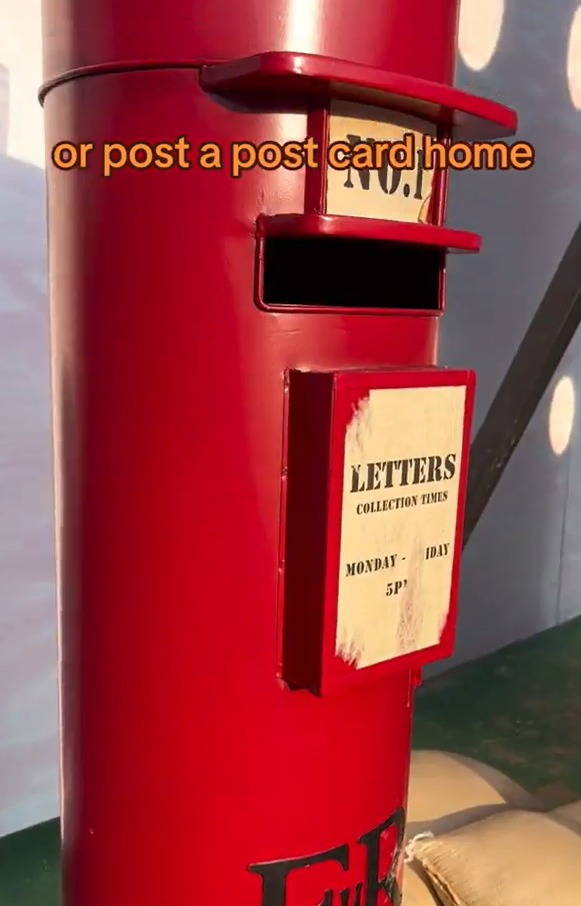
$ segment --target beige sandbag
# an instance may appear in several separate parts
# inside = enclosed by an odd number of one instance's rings
[[[565,822],[570,825],[574,829],[578,829],[581,833],[581,800],[560,807],[552,811],[550,814],[556,818]]]
[[[501,772],[468,757],[437,751],[418,750],[412,752],[411,757],[407,815],[407,839],[427,831],[439,835],[505,809],[542,810],[542,805],[531,795]]]
[[[420,864],[405,864],[403,872],[402,906],[441,906],[441,903],[430,884]]]
[[[431,840],[418,841],[413,853],[426,872],[444,906],[576,906],[581,905],[581,834],[574,832],[547,814],[519,811],[505,811]]]

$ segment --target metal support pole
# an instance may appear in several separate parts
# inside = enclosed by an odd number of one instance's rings
[[[510,459],[531,420],[573,337],[581,320],[581,222],[563,257],[507,372],[472,445],[469,474],[464,534],[464,547],[468,542]]]

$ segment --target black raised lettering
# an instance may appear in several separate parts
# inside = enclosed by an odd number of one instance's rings
[[[340,906],[361,906],[361,897],[363,886],[362,882],[355,885],[355,887],[353,892],[354,896],[352,901],[351,896],[351,890],[349,889],[342,890],[339,895],[340,899]]]
[[[381,892],[386,894],[392,906],[401,906],[402,895],[397,882],[397,874],[403,849],[405,830],[405,810],[399,807],[393,815],[375,829],[359,838],[358,842],[367,848],[367,865],[366,894],[363,906],[378,906],[378,899]],[[396,841],[391,862],[384,877],[379,877],[380,848],[382,835],[393,826],[396,830]]]
[[[329,889],[325,890],[318,906],[379,906],[378,898],[382,893],[386,895],[391,906],[401,906],[401,892],[398,886],[398,875],[404,843],[405,823],[405,811],[400,807],[390,818],[358,839],[357,843],[366,848],[366,881],[360,881],[350,887],[336,891]],[[287,887],[289,875],[293,872],[326,863],[338,863],[346,873],[349,869],[349,846],[345,844],[326,851],[305,857],[250,865],[248,871],[261,877],[262,885],[261,906],[287,906]],[[386,875],[380,876],[380,854],[382,835],[392,827],[395,831],[394,851]]]
[[[349,865],[349,850],[348,845],[344,844],[333,849],[310,856],[273,862],[250,865],[248,869],[251,873],[259,875],[262,880],[262,906],[286,906],[286,890],[288,877],[292,872],[326,862],[336,862],[347,872]],[[331,906],[333,898],[332,891],[327,891],[320,906]]]

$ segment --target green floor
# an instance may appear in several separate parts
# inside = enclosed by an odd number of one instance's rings
[[[467,666],[461,667],[426,683],[417,698],[414,747],[419,748],[437,748],[471,755],[500,769],[543,798],[548,808],[581,797],[581,618]],[[58,854],[58,823],[54,821],[0,840],[0,906],[58,906],[59,861]]]

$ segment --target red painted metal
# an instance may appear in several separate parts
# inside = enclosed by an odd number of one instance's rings
[[[280,215],[258,218],[259,233],[275,236],[329,237],[379,240],[439,248],[445,250],[472,253],[479,252],[481,247],[481,237],[473,233],[443,227],[414,223],[391,221],[381,221],[367,218],[312,214]]]
[[[472,95],[448,85],[400,72],[387,71],[339,59],[304,54],[271,52],[231,62],[202,67],[200,82],[204,89],[221,94],[256,98],[267,94],[296,99],[327,98],[347,100],[400,111],[450,128],[455,139],[471,139],[514,135],[517,124],[516,112],[491,100]]]
[[[348,0],[233,0],[226,8],[212,0],[175,0],[161,11],[155,6],[155,14],[147,15],[140,0],[102,0],[98,3],[91,0],[45,0],[44,29],[44,77],[48,80],[72,69],[103,64],[171,62],[188,60],[227,61],[270,51],[283,51],[326,56],[438,82],[452,83],[455,64],[455,40],[458,12],[458,0],[375,0],[364,9]]]
[[[49,149],[60,140],[96,143],[87,170],[48,170],[54,423],[57,485],[61,659],[63,883],[64,906],[156,906],[191,902],[212,906],[329,906],[348,887],[352,906],[360,883],[363,906],[399,903],[389,878],[382,893],[375,884],[396,846],[394,824],[384,831],[377,863],[371,831],[392,815],[399,828],[408,775],[413,690],[419,673],[411,669],[323,698],[286,689],[277,676],[277,611],[284,435],[285,374],[289,369],[331,371],[431,366],[435,363],[439,312],[269,311],[255,305],[257,219],[304,214],[305,172],[251,170],[235,181],[226,170],[121,169],[105,179],[98,164],[103,142],[162,142],[187,134],[195,150],[203,142],[294,140],[305,136],[318,102],[288,95],[295,90],[273,72],[273,92],[285,92],[282,105],[232,103],[207,90],[208,80],[230,70],[205,68],[201,87],[199,66],[276,51],[283,67],[311,53],[325,72],[364,87],[367,69],[374,90],[419,91],[417,80],[442,83],[443,89],[419,99],[499,119],[493,108],[469,108],[451,88],[458,0],[373,0],[364,11],[350,0],[232,0],[227,7],[204,0],[173,0],[162,7],[118,0],[44,0],[46,136]],[[268,869],[251,866],[301,857],[307,861],[289,877],[285,901]],[[444,228],[425,227],[428,241],[441,246],[476,242]],[[420,234],[410,227],[378,224],[384,237],[416,242]],[[318,220],[317,227],[360,236],[367,225]],[[315,220],[287,221],[294,230],[311,230]]]

